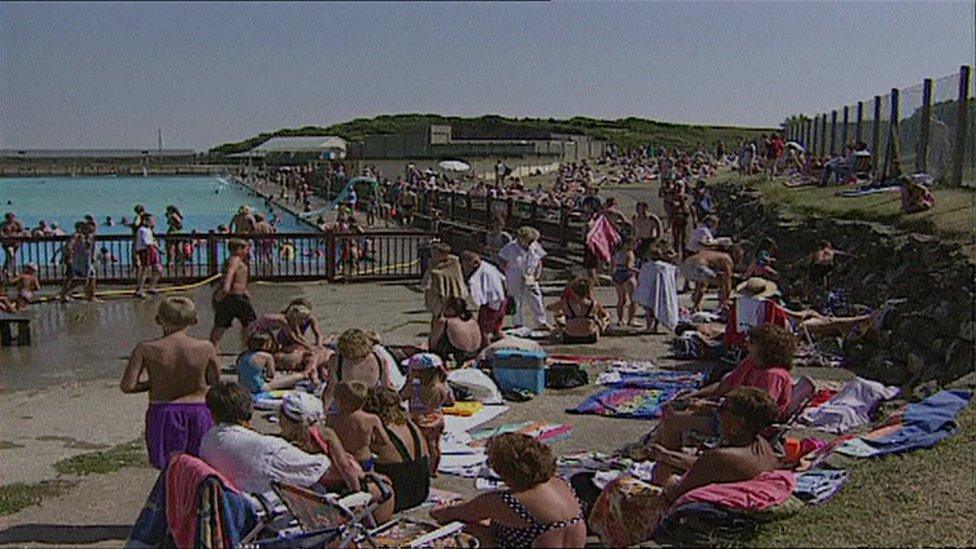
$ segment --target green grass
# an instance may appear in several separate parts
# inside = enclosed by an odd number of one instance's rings
[[[608,141],[625,149],[652,144],[658,147],[694,148],[698,143],[705,143],[710,149],[718,139],[730,144],[775,130],[768,128],[748,128],[675,124],[632,117],[613,120],[607,120],[578,117],[567,119],[513,118],[491,115],[469,118],[443,116],[435,114],[399,114],[357,119],[325,127],[308,126],[300,128],[286,128],[264,133],[239,142],[222,144],[210,150],[211,154],[224,155],[246,151],[273,137],[290,136],[337,135],[349,141],[363,142],[366,135],[399,133],[431,124],[450,124],[455,139],[496,137],[535,136],[542,137],[550,132],[583,134]]]
[[[808,507],[790,518],[760,525],[756,539],[748,544],[766,547],[797,546],[971,546],[976,544],[976,408],[969,406],[958,418],[959,432],[930,450],[919,450],[901,457],[895,456],[872,460],[856,460],[847,468],[852,478],[839,495],[821,506]]]
[[[78,483],[61,479],[28,484],[18,483],[0,486],[0,516],[12,514],[31,506],[39,504],[45,498],[61,496]]]
[[[815,187],[786,188],[782,183],[782,178],[767,181],[754,177],[745,180],[753,187],[761,191],[768,200],[785,206],[789,211],[801,215],[811,215],[878,222],[904,229],[971,243],[976,234],[976,190],[967,188],[939,188],[934,191],[935,205],[929,211],[906,215],[900,213],[900,193],[883,193],[854,198],[835,197],[836,187],[819,188]]]
[[[107,450],[99,451],[77,455],[57,462],[54,467],[59,474],[82,476],[92,474],[101,474],[114,472],[125,467],[134,466],[148,466],[144,443],[140,440],[115,446]]]

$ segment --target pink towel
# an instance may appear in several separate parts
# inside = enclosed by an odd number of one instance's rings
[[[192,547],[196,545],[197,512],[199,507],[198,490],[201,483],[209,477],[216,476],[227,489],[239,494],[239,491],[230,481],[209,465],[200,459],[185,453],[176,453],[171,456],[166,472],[166,514],[167,524],[177,547]]]
[[[586,240],[587,246],[592,255],[603,262],[610,262],[613,249],[621,242],[621,237],[607,218],[601,214],[592,224],[587,234]]]
[[[788,499],[796,486],[796,480],[793,472],[783,470],[765,471],[752,480],[730,483],[718,483],[704,486],[693,490],[681,496],[671,507],[671,512],[688,502],[698,502],[709,503],[737,510],[750,511],[759,511],[784,502]]]

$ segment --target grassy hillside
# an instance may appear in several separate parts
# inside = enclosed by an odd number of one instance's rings
[[[717,139],[730,143],[771,129],[684,125],[659,122],[637,118],[603,120],[579,117],[568,119],[540,119],[530,118],[514,119],[491,115],[474,118],[446,117],[434,114],[403,114],[399,115],[383,115],[368,119],[362,118],[325,127],[308,126],[300,128],[289,128],[262,134],[240,142],[222,144],[210,150],[212,154],[224,155],[246,151],[275,136],[337,135],[349,141],[362,142],[367,134],[392,134],[433,124],[450,124],[455,138],[513,137],[517,136],[542,137],[550,132],[583,134],[606,140],[624,149],[650,143],[659,146],[689,148],[702,141],[711,147]]]

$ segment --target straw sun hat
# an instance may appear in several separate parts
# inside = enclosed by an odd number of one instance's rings
[[[777,285],[773,282],[760,277],[751,277],[736,287],[736,294],[751,297],[759,299],[766,298],[776,295],[779,291]]]

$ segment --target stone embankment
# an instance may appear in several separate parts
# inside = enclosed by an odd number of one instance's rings
[[[816,217],[798,218],[789,216],[779,207],[764,200],[758,192],[736,183],[722,183],[715,188],[715,195],[720,205],[720,232],[748,242],[745,250],[750,254],[765,237],[774,241],[780,283],[788,295],[800,295],[807,276],[810,254],[821,239],[829,240],[835,248],[852,253],[854,257],[839,257],[830,279],[831,287],[851,302],[875,309],[894,299],[903,300],[892,305],[879,329],[843,348],[845,366],[862,376],[892,384],[910,387],[930,382],[947,383],[973,371],[976,328],[974,321],[974,265],[956,244],[926,235],[904,232],[876,223]],[[824,294],[812,296],[812,303],[823,303]]]

